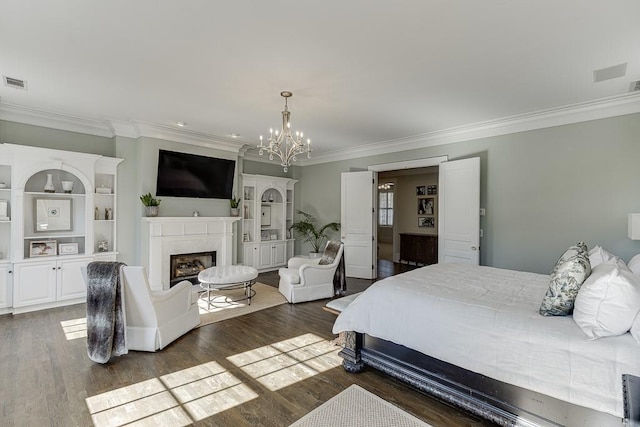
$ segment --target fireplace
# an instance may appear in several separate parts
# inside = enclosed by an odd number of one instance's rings
[[[211,251],[209,252],[202,252],[170,255],[170,287],[171,287],[184,280],[188,280],[194,284],[198,284],[197,277],[200,271],[216,265],[216,251]]]

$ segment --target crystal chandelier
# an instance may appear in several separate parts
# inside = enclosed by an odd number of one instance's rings
[[[273,160],[275,155],[281,159],[281,165],[286,173],[291,162],[296,160],[296,155],[307,153],[307,158],[311,157],[310,139],[306,139],[306,147],[303,137],[303,133],[296,131],[294,136],[292,134],[290,122],[290,114],[287,103],[287,99],[293,95],[291,91],[283,91],[280,95],[285,98],[285,106],[282,112],[282,127],[281,131],[270,129],[270,134],[267,140],[268,145],[263,145],[263,136],[260,134],[260,143],[257,147],[261,156],[265,151],[269,153],[269,159]]]

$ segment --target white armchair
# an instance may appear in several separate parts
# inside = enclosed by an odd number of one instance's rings
[[[299,257],[293,257],[288,262],[288,268],[279,268],[279,290],[290,303],[295,303],[327,298],[331,298],[334,294],[334,285],[333,283],[334,275],[339,264],[343,253],[343,245],[340,244],[337,252],[331,264],[319,265],[321,258],[314,259]]]
[[[121,277],[126,320],[127,343],[129,350],[154,351],[165,347],[176,339],[192,329],[200,323],[200,317],[197,303],[192,296],[192,284],[187,281],[181,282],[166,291],[151,291],[144,268],[137,266],[122,266],[120,272]]]

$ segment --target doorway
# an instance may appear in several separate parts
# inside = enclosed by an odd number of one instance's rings
[[[377,227],[378,243],[377,250],[378,258],[398,263],[402,261],[411,261],[401,259],[400,234],[438,236],[438,190],[439,166],[425,167],[378,172],[378,188]]]

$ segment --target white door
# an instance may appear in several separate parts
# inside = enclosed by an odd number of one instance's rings
[[[344,244],[344,255],[346,276],[358,278],[371,279],[377,277],[375,252],[376,244],[375,239],[374,202],[377,174],[371,171],[341,173],[341,238]]]
[[[467,159],[440,163],[439,169],[439,192],[438,263],[456,263],[479,264],[480,190],[480,158]]]

